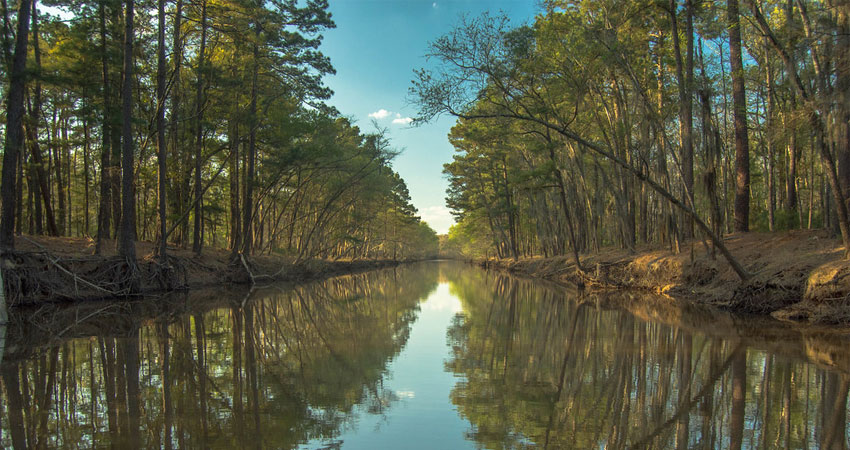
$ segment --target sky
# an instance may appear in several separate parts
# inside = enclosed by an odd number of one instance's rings
[[[446,233],[453,221],[444,200],[447,181],[442,172],[443,164],[450,161],[454,152],[446,137],[455,120],[447,115],[427,125],[411,127],[408,122],[417,113],[415,105],[410,104],[408,92],[415,70],[426,66],[425,56],[429,44],[452,29],[464,13],[475,17],[485,11],[506,13],[515,25],[531,21],[537,10],[537,0],[330,0],[330,10],[337,27],[326,32],[321,51],[330,58],[338,74],[326,78],[326,83],[335,93],[328,103],[336,107],[344,116],[351,117],[363,132],[375,132],[374,120],[380,128],[386,128],[393,147],[404,152],[394,160],[393,166],[406,182],[414,205],[423,219],[440,234]]]

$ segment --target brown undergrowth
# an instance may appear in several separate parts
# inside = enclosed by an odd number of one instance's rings
[[[169,248],[167,261],[163,262],[154,255],[154,243],[138,242],[136,248],[139,256],[136,267],[132,267],[116,254],[114,242],[104,241],[101,255],[94,255],[95,243],[92,239],[78,238],[19,236],[16,241],[16,252],[3,258],[2,272],[6,291],[7,303],[11,305],[28,305],[52,301],[98,299],[213,286],[235,284],[257,284],[278,281],[300,281],[397,264],[396,261],[376,260],[300,260],[274,255],[259,255],[248,258],[236,257],[228,250],[208,248],[199,256],[186,249]]]
[[[809,323],[850,325],[850,262],[842,259],[843,251],[840,241],[821,231],[790,231],[770,233],[745,233],[726,236],[725,242],[731,252],[753,276],[743,283],[720,256],[712,257],[710,249],[700,241],[689,242],[678,255],[664,249],[640,248],[632,254],[624,250],[608,250],[581,258],[585,273],[578,271],[567,257],[481,261],[482,265],[596,290],[615,289],[637,289],[711,305],[733,311],[772,316],[784,320]]]

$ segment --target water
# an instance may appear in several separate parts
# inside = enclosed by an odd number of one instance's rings
[[[847,422],[850,357],[847,333],[830,330],[796,330],[774,322],[716,312],[656,297],[633,294],[584,295],[542,282],[518,279],[454,263],[423,263],[295,286],[202,291],[130,303],[99,302],[73,307],[49,306],[37,311],[12,311],[0,373],[0,443],[7,448],[284,448],[288,449],[639,448],[847,448],[850,444]]]

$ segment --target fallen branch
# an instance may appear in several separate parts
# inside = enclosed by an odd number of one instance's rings
[[[245,258],[244,253],[239,253],[240,260],[243,266],[247,272],[251,280],[252,285],[256,285],[256,281],[259,279],[268,279],[273,281],[277,279],[277,276],[281,274],[285,270],[287,266],[283,264],[280,269],[276,272],[272,274],[254,274],[250,269]]]
[[[58,269],[74,279],[75,287],[75,292],[77,295],[79,291],[76,283],[80,283],[101,292],[114,296],[119,296],[126,295],[127,291],[115,291],[109,290],[88,281],[67,269],[59,263],[59,259],[52,256],[45,247],[25,236],[21,236],[21,238],[29,242],[42,249],[46,258]]]
[[[239,253],[240,260],[242,264],[249,276],[251,280],[251,284],[254,285],[256,284],[256,280],[255,277],[247,264],[243,253]]]

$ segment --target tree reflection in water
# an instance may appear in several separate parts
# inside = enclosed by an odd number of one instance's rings
[[[254,292],[210,292],[128,303],[97,302],[73,307],[44,306],[38,315],[22,310],[11,316],[0,372],[0,445],[15,448],[296,448],[303,444],[336,449],[364,412],[389,416],[399,399],[385,384],[392,362],[407,343],[415,320],[429,317],[418,305],[443,281],[463,305],[447,332],[448,349],[441,338],[425,350],[448,356],[437,375],[457,374],[446,383],[445,411],[428,403],[434,411],[415,410],[413,427],[456,421],[458,412],[470,424],[466,437],[484,448],[839,448],[848,448],[847,412],[850,364],[846,334],[796,329],[677,303],[670,299],[621,293],[593,296],[458,265],[419,264],[286,288],[270,288]],[[410,365],[423,378],[435,376],[426,367]],[[429,449],[431,442],[412,442],[404,435],[405,444]],[[442,441],[463,444],[461,435]]]
[[[765,330],[729,315],[673,304],[671,300],[636,299],[626,293],[595,296],[568,293],[563,289],[483,271],[446,272],[453,294],[460,298],[465,312],[457,316],[447,336],[454,353],[445,366],[466,381],[458,383],[450,396],[460,412],[472,425],[470,436],[485,448],[759,448],[847,448],[848,366],[833,363],[827,370],[804,359],[823,360],[812,349],[811,341],[775,324]],[[846,346],[835,351],[846,355]],[[785,333],[777,345],[777,333]]]
[[[3,446],[17,449],[58,447],[67,448],[115,447],[124,448],[293,448],[311,439],[331,440],[344,430],[356,405],[363,405],[372,413],[381,414],[395,401],[394,394],[381,383],[388,364],[405,345],[421,301],[436,287],[438,273],[434,264],[345,276],[292,288],[266,289],[245,295],[194,294],[189,298],[168,300],[165,308],[148,304],[122,304],[120,314],[101,314],[79,321],[87,314],[63,309],[49,325],[32,323],[19,316],[9,336],[43,336],[30,343],[20,339],[9,345],[0,370],[3,388],[0,409]]]

